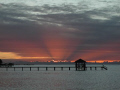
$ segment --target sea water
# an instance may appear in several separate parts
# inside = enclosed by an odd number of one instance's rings
[[[120,90],[120,65],[106,65],[108,68],[108,70],[103,70],[99,69],[95,70],[94,69],[92,70],[88,69],[87,71],[75,71],[75,68],[72,68],[69,72],[69,69],[68,68],[64,69],[64,67],[62,72],[60,68],[55,70],[55,72],[53,68],[48,69],[48,71],[47,72],[44,68],[37,71],[37,68],[32,68],[30,72],[30,70],[31,69],[27,68],[22,71],[21,68],[16,69],[15,71],[12,69],[8,69],[8,71],[5,69],[0,68],[0,90]],[[52,67],[56,66],[58,67],[62,67],[60,66],[67,67],[74,67],[74,65],[37,65],[31,65],[31,67],[38,67],[38,66],[43,67],[47,67],[45,66]],[[30,67],[29,65],[24,65],[24,67]],[[17,66],[21,67],[23,66],[19,65]]]

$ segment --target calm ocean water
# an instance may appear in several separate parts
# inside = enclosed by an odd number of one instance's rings
[[[23,71],[20,69],[16,69],[16,71],[10,69],[7,71],[4,70],[6,69],[1,69],[0,67],[0,90],[120,90],[120,65],[106,65],[108,68],[108,70],[103,70],[97,69],[99,70],[76,71],[73,69],[69,71],[68,69],[64,69],[62,72],[60,69],[58,69],[55,71],[52,69],[48,69],[48,71],[45,71],[45,69],[41,69],[40,71],[37,71],[37,69],[32,69],[32,71],[31,71],[28,69],[24,69],[24,71]],[[73,66],[71,65],[63,65],[66,66]],[[58,66],[62,66],[60,65],[55,65]],[[41,66],[45,66],[47,65],[43,65]],[[38,66],[37,64],[36,68]],[[28,66],[27,64],[26,67]],[[53,65],[48,65],[51,66]],[[33,66],[35,66],[34,64]]]

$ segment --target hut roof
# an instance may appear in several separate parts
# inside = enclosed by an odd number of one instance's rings
[[[79,59],[75,61],[75,63],[80,62],[87,62],[81,59]]]

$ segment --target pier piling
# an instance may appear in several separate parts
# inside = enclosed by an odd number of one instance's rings
[[[8,71],[8,67],[6,67],[6,71]]]
[[[63,70],[63,67],[61,67],[61,70]]]
[[[97,67],[95,67],[95,70],[97,70]]]
[[[39,72],[39,68],[38,66],[38,70]]]
[[[46,67],[46,72],[48,69],[48,67]]]
[[[70,71],[70,66],[69,69]]]
[[[103,67],[101,67],[101,70],[103,70]]]
[[[90,70],[92,70],[92,67],[90,67]]]

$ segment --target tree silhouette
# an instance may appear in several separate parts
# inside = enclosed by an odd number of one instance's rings
[[[3,63],[1,59],[0,60],[0,64],[2,64]]]

